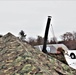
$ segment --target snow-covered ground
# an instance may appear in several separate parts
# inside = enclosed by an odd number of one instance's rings
[[[66,55],[64,55],[67,62],[69,66],[73,68],[74,69],[76,69],[76,59],[71,59],[71,57],[65,54]]]

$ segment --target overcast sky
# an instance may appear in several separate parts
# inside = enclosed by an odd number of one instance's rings
[[[33,0],[32,1],[31,0],[27,1],[0,1],[0,34],[6,34],[8,32],[14,33],[13,34],[18,36],[18,35],[20,31],[20,30],[24,30],[27,35],[27,37],[31,36],[32,37],[36,37],[37,35],[44,36],[44,33],[47,21],[47,18],[49,15],[52,16],[52,20],[51,23],[53,26],[54,32],[56,37],[59,39],[60,35],[64,34],[66,32],[71,32],[76,31],[76,1],[72,0],[74,1],[70,0],[64,1],[57,0],[59,1],[52,0],[50,1],[48,0],[45,1],[43,0],[42,1],[38,0],[40,1],[36,0],[37,1]],[[52,37],[51,28],[50,26],[50,30],[49,37],[50,38]]]

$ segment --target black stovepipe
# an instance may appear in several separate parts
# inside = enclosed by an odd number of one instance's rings
[[[51,18],[53,17],[49,16],[48,17],[46,27],[44,36],[44,40],[42,52],[47,53],[46,47],[48,38],[48,34],[50,26]]]

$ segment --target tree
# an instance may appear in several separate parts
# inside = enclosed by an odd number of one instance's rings
[[[44,40],[41,36],[37,36],[37,40],[35,41],[37,41],[37,45],[42,45]]]
[[[52,37],[50,41],[50,43],[56,44],[57,42],[57,38],[56,37]]]
[[[22,29],[19,33],[20,37],[20,39],[24,41],[24,40],[26,37],[25,33]]]
[[[29,37],[29,39],[28,43],[33,46],[37,45],[36,44],[36,39],[32,37]]]
[[[67,32],[61,36],[62,40],[65,41],[73,40],[74,38],[73,34],[71,32]]]
[[[76,40],[76,32],[74,30],[73,32],[74,40]]]

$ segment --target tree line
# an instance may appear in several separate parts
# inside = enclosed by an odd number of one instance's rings
[[[65,32],[64,34],[60,35],[61,41],[57,41],[57,38],[55,37],[51,38],[50,41],[48,39],[47,44],[56,44],[56,43],[60,44],[64,44],[70,49],[76,49],[76,32],[74,31],[72,32]],[[44,41],[44,37],[43,37],[39,35],[38,34],[37,38],[30,37],[27,39],[30,39],[26,42],[33,46],[38,45],[43,45]],[[26,34],[22,29],[19,33],[19,37],[18,38],[25,42],[26,40],[27,35]],[[3,35],[0,35],[1,38]],[[51,36],[50,35],[50,37],[51,37]]]
[[[61,43],[66,45],[69,49],[76,49],[76,32],[74,31],[72,32],[65,32],[64,34],[60,35],[61,41],[57,41],[57,38],[55,37],[51,38],[50,41],[48,39],[47,44],[53,44],[60,43],[61,45]],[[39,35],[38,34],[37,38],[30,37],[28,38],[29,40],[27,42],[31,45],[33,46],[38,45],[42,45],[44,41],[44,37],[43,37]],[[24,41],[25,40],[26,40],[26,35],[24,31],[22,29],[19,34],[20,34],[20,39]],[[51,36],[50,35],[50,37],[51,37]]]

